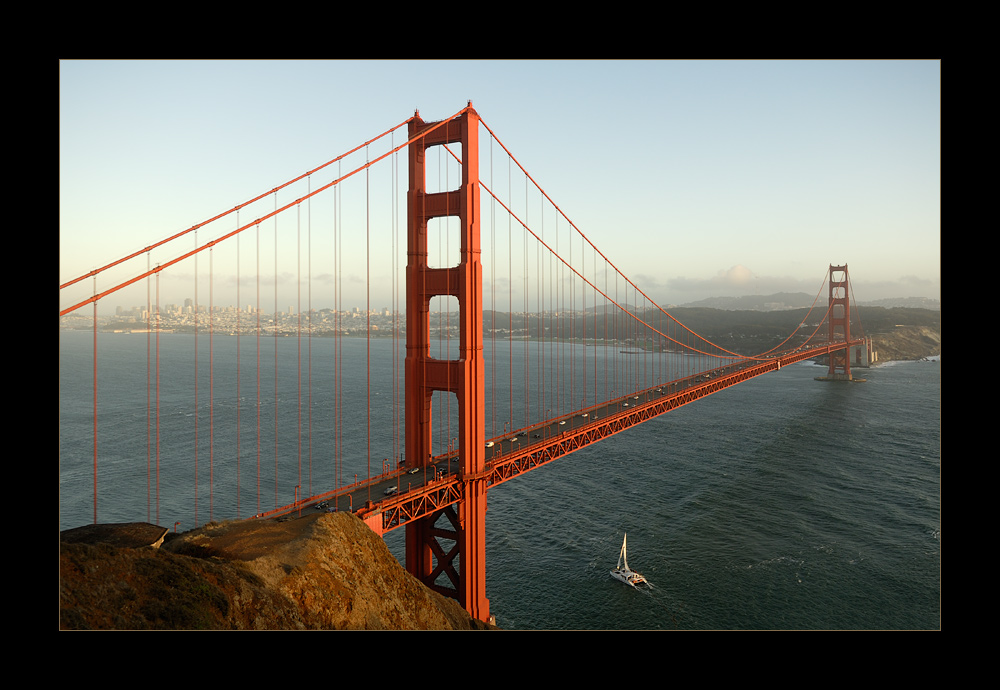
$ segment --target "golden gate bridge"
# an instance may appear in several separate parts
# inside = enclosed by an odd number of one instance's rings
[[[207,519],[277,519],[317,508],[352,511],[378,534],[405,529],[406,569],[427,585],[459,600],[472,616],[487,621],[485,519],[487,493],[507,481],[683,405],[801,360],[826,357],[829,380],[852,380],[851,366],[868,363],[869,343],[857,326],[846,265],[829,265],[808,316],[778,346],[748,356],[720,347],[677,321],[616,267],[544,191],[470,105],[449,118],[427,123],[417,114],[341,155],[224,212],[60,284],[60,318],[92,330],[91,357],[61,371],[89,391],[87,455],[93,522],[122,504],[123,495],[146,494],[146,514],[123,518],[200,525]],[[145,334],[145,367],[118,359],[111,331]],[[98,315],[99,304],[141,304],[109,327]],[[178,294],[178,287],[194,297],[182,308],[162,305],[160,291]],[[132,427],[124,444],[104,441],[125,418]],[[61,451],[61,465],[81,461],[83,443]],[[108,455],[119,468],[108,482]]]

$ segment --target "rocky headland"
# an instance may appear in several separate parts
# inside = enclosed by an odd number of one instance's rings
[[[877,354],[879,362],[892,361],[918,360],[930,357],[941,357],[941,340],[940,329],[928,326],[899,326],[894,328],[872,335],[872,343]]]
[[[403,569],[380,537],[350,513],[316,513],[285,521],[255,520],[214,523],[176,536],[157,526],[140,523],[88,526],[60,533],[60,630],[188,630],[482,630],[495,628],[470,617],[458,603],[429,589]]]

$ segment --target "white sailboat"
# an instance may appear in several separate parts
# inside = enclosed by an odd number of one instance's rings
[[[634,587],[639,584],[646,584],[645,578],[640,574],[631,570],[628,565],[626,552],[627,534],[624,537],[619,557],[618,564],[614,570],[610,571],[612,577],[624,583]]]

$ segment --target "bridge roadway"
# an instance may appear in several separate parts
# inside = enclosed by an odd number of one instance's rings
[[[655,386],[491,439],[486,444],[486,471],[476,479],[484,479],[489,489],[541,465],[676,408],[749,379],[807,359],[812,359],[846,347],[840,342],[763,359],[741,361]],[[383,534],[461,499],[464,489],[460,460],[454,452],[434,458],[428,467],[394,469],[355,484],[308,498],[255,518],[286,519],[318,510],[355,512],[378,533]],[[853,341],[850,345],[862,345],[864,341]]]

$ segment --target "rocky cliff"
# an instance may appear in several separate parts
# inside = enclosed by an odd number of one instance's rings
[[[214,523],[155,544],[157,535],[129,544],[129,536],[167,530],[144,524],[83,528],[62,533],[60,543],[60,629],[228,629],[232,630],[317,629],[354,630],[463,630],[492,628],[470,617],[458,603],[429,589],[401,568],[382,540],[352,514],[315,513],[287,521],[240,521]]]
[[[880,362],[895,360],[915,360],[927,357],[941,355],[941,344],[940,329],[926,326],[899,326],[894,328],[872,335],[872,342]]]

